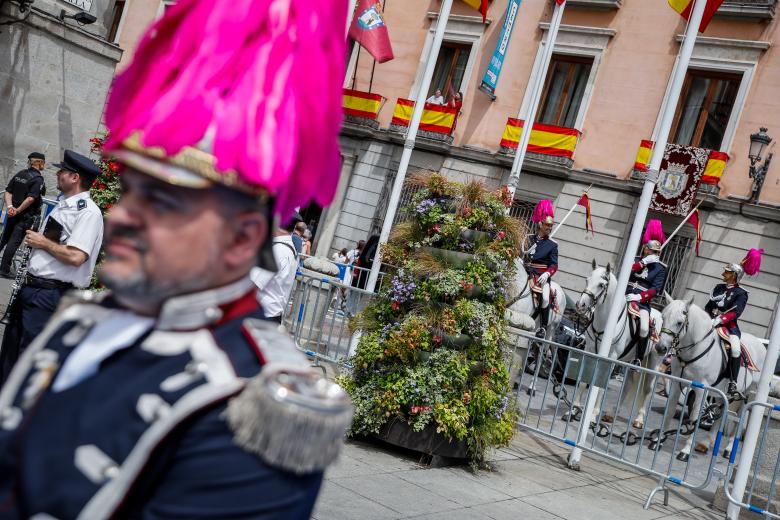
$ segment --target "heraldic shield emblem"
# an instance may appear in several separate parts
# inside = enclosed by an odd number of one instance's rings
[[[695,200],[702,177],[710,154],[710,150],[699,148],[674,144],[667,144],[658,179],[651,203],[651,209],[668,214],[684,216],[689,212]]]
[[[358,24],[363,29],[369,30],[384,26],[385,25],[383,19],[376,6],[373,5],[361,13],[358,18]]]

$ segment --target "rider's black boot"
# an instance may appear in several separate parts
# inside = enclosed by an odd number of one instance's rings
[[[540,322],[540,326],[536,333],[536,337],[540,338],[544,338],[546,334],[547,329],[549,322],[549,313],[550,309],[549,306],[546,308],[541,308],[539,316]]]
[[[729,381],[727,389],[727,394],[730,400],[731,401],[744,400],[744,395],[738,391],[737,384],[736,383],[741,365],[741,357],[729,357]]]
[[[638,340],[636,350],[636,358],[633,362],[634,365],[639,366],[643,360],[646,354],[649,341],[649,336],[647,337],[640,337]]]

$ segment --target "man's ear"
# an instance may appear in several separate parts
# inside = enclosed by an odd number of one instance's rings
[[[223,258],[228,268],[236,268],[247,264],[256,265],[259,250],[266,240],[271,240],[267,218],[258,212],[247,212],[238,214],[232,217],[229,224],[232,231],[223,254]]]

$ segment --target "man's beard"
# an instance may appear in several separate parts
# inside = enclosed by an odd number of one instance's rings
[[[124,226],[115,226],[109,233],[107,242],[116,237],[120,237],[132,242],[140,257],[140,267],[130,275],[112,275],[104,269],[99,270],[98,279],[111,291],[118,301],[149,308],[149,310],[158,309],[167,300],[175,296],[201,291],[208,287],[207,276],[200,276],[187,280],[168,280],[154,279],[151,269],[148,264],[149,247],[147,242],[139,236],[134,229]],[[214,255],[214,250],[202,253]],[[207,265],[215,265],[210,261]]]

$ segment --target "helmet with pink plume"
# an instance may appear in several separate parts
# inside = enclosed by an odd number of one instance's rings
[[[547,199],[542,199],[537,204],[532,215],[532,223],[543,223],[552,224],[554,221],[554,212],[552,202]]]
[[[751,248],[740,263],[729,263],[724,267],[724,271],[735,273],[737,282],[741,280],[744,274],[751,276],[758,274],[760,270],[761,260],[761,256],[764,250],[762,249]]]
[[[334,196],[340,169],[338,136],[342,117],[342,89],[345,49],[344,31],[347,2],[340,0],[303,1],[299,0],[180,0],[148,31],[138,47],[131,65],[116,79],[109,98],[105,118],[110,135],[105,149],[122,163],[176,185],[199,189],[218,184],[274,201],[275,214],[287,217],[294,208],[313,202],[325,207]]]
[[[660,252],[662,245],[666,240],[663,230],[661,221],[656,219],[652,219],[647,224],[643,238],[644,247],[655,252]]]

